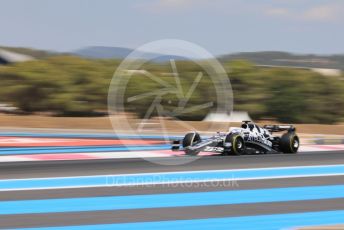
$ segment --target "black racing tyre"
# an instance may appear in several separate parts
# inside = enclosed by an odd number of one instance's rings
[[[185,149],[185,153],[188,155],[196,155],[200,152],[198,151],[192,151],[185,148],[191,146],[192,146],[196,143],[200,142],[201,140],[201,139],[200,135],[196,132],[191,132],[193,133],[187,133],[184,137],[182,143],[183,148]]]
[[[283,134],[280,140],[279,149],[284,153],[288,153],[290,154],[297,153],[300,143],[298,136],[293,132],[289,132],[284,134]]]
[[[240,155],[244,153],[245,153],[246,148],[244,139],[239,135],[237,134],[228,134],[226,137],[224,142],[227,143],[231,143],[231,147],[229,148],[225,148],[225,152],[226,154],[235,155]]]

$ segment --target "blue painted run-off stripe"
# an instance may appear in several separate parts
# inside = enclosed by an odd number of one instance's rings
[[[63,153],[72,153],[105,152],[128,151],[136,151],[159,150],[167,150],[171,148],[171,146],[167,144],[162,145],[154,145],[148,146],[150,145],[140,146],[133,146],[127,145],[129,146],[93,146],[71,147],[37,147],[33,148],[31,147],[25,148],[27,147],[15,148],[0,148],[0,155],[17,155],[36,154],[40,154]]]
[[[66,212],[94,211],[107,210],[145,209],[146,208],[165,208],[176,207],[197,206],[218,205],[235,204],[288,201],[344,198],[344,185],[339,186],[318,186],[302,187],[280,188],[249,190],[223,191],[186,193],[164,194],[136,195],[124,196],[93,197],[37,200],[7,201],[0,202],[0,214],[4,215],[11,214],[45,213]]]
[[[88,176],[52,178],[41,178],[0,180],[0,191],[7,190],[22,190],[58,188],[79,187],[113,186],[115,186],[149,184],[170,183],[179,183],[204,181],[227,180],[237,180],[260,179],[292,177],[318,176],[339,175],[344,175],[344,165],[334,165],[332,166],[318,166],[267,168],[251,169],[229,170],[197,171],[176,172],[162,173],[133,174],[121,175],[110,175]]]
[[[143,230],[148,229],[181,230],[207,230],[211,229],[224,230],[232,229],[239,230],[249,230],[253,229],[258,230],[269,230],[286,229],[309,226],[330,225],[344,223],[344,210],[338,210],[336,211],[310,212],[302,213],[277,214],[271,215],[246,216],[242,217],[211,218],[207,219],[179,220],[168,221],[150,222],[123,223],[115,224],[92,225],[76,226],[53,227],[41,228],[34,228],[41,230],[111,230],[115,229],[118,230],[139,229]]]

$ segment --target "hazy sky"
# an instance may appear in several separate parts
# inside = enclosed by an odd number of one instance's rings
[[[63,51],[75,50],[81,47],[97,45],[102,46],[117,46],[134,48],[148,42],[159,39],[174,38],[186,40],[200,45],[214,54],[222,54],[231,52],[273,50],[288,51],[300,53],[319,53],[323,54],[338,53],[344,53],[344,0],[198,0],[85,0],[0,0],[0,45],[11,46],[21,46]]]

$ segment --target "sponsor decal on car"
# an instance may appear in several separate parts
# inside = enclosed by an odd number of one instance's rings
[[[221,152],[221,154],[224,150],[224,148],[222,147],[214,147],[208,146],[202,151],[207,152]]]
[[[262,136],[257,136],[249,135],[247,141],[250,142],[258,142],[266,145],[270,147],[272,147],[272,142],[268,140],[261,137]]]

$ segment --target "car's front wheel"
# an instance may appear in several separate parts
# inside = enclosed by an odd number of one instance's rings
[[[182,143],[182,145],[186,154],[189,155],[196,155],[200,152],[199,151],[191,150],[186,147],[188,147],[192,146],[200,142],[201,140],[201,139],[200,135],[196,132],[191,132],[193,133],[187,133],[184,137]]]
[[[244,140],[240,135],[236,134],[228,134],[225,139],[224,144],[225,153],[227,154],[234,155],[240,155],[244,153],[246,148]],[[229,143],[230,147],[226,147]]]

